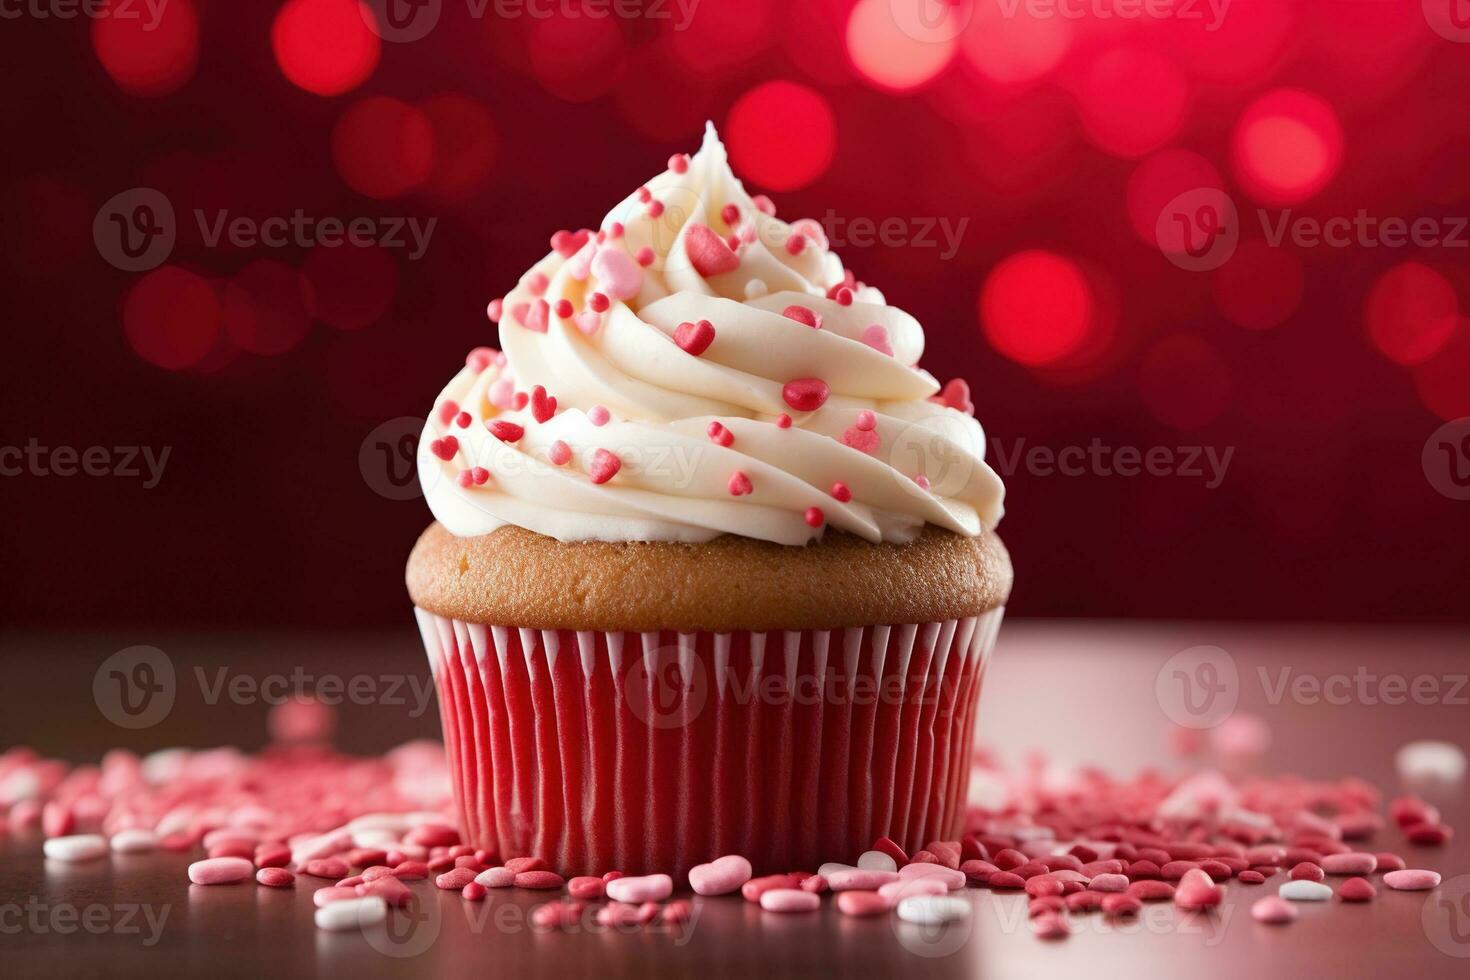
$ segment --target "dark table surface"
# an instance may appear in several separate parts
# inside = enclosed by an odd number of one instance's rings
[[[1381,892],[1371,905],[1303,904],[1299,922],[1282,929],[1251,921],[1248,904],[1275,887],[1231,884],[1218,915],[1177,915],[1172,905],[1148,906],[1141,920],[1112,925],[1097,917],[1073,917],[1074,935],[1048,944],[1030,935],[1023,897],[970,889],[971,920],[931,932],[890,919],[842,918],[828,902],[818,914],[786,916],[766,913],[738,898],[696,899],[690,923],[625,933],[593,926],[566,934],[532,928],[528,911],[547,896],[498,892],[478,906],[422,884],[418,915],[395,917],[393,930],[329,935],[313,926],[310,888],[192,887],[183,873],[190,856],[156,853],[67,866],[43,860],[38,838],[0,836],[0,962],[5,976],[372,975],[618,976],[731,975],[1218,977],[1309,975],[1455,977],[1470,975],[1470,805],[1462,785],[1430,796],[1461,834],[1445,848],[1410,849],[1395,830],[1383,831],[1368,849],[1399,851],[1414,865],[1441,870],[1446,880],[1434,893]],[[1273,742],[1259,769],[1317,777],[1364,776],[1390,796],[1401,790],[1392,757],[1403,742],[1428,737],[1470,744],[1470,630],[1192,624],[1012,623],[1005,629],[981,699],[980,740],[1010,761],[1038,749],[1060,763],[1094,763],[1120,775],[1148,765],[1179,767],[1170,750],[1172,695],[1155,683],[1170,656],[1201,644],[1219,647],[1214,663],[1235,668],[1229,696],[1272,728]],[[82,761],[115,744],[146,751],[168,745],[259,744],[264,741],[263,704],[206,703],[199,686],[181,680],[170,715],[144,731],[124,731],[105,721],[92,697],[92,676],[101,662],[121,648],[147,642],[167,651],[183,679],[197,666],[261,675],[288,669],[428,679],[427,666],[407,629],[400,635],[314,637],[103,634],[0,637],[8,671],[0,746],[22,743]],[[436,734],[437,716],[408,697],[403,705],[347,705],[341,710],[339,741],[347,749],[375,752],[412,736]],[[1401,704],[1397,677],[1418,688]]]

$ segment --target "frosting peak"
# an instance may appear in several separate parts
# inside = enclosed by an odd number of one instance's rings
[[[668,169],[614,207],[597,230],[557,231],[550,250],[505,298],[489,304],[505,353],[478,348],[442,394],[420,440],[420,478],[434,516],[458,537],[485,534],[508,522],[559,539],[704,541],[726,532],[786,544],[804,544],[830,525],[871,540],[907,541],[927,522],[972,536],[1001,518],[1004,487],[984,460],[985,440],[962,381],[944,387],[916,365],[925,345],[921,326],[843,268],[817,221],[781,222],[768,198],[748,195],[731,171],[724,148],[711,125],[697,155],[671,157]]]

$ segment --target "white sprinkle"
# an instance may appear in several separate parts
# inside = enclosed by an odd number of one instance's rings
[[[1322,883],[1303,879],[1299,880],[1288,881],[1280,886],[1278,893],[1282,898],[1293,901],[1327,901],[1333,896],[1332,888]]]
[[[158,847],[159,837],[152,831],[140,828],[128,828],[120,831],[113,835],[110,841],[111,848],[114,852],[123,853],[144,853],[153,851]]]
[[[1449,742],[1425,740],[1408,743],[1398,750],[1395,761],[1398,774],[1405,780],[1411,782],[1432,782],[1457,783],[1464,779],[1467,763],[1465,753],[1457,746]]]
[[[837,862],[828,862],[820,866],[817,873],[824,878],[830,878],[832,874],[839,872],[853,870],[855,869],[853,865]]]
[[[947,896],[912,896],[901,900],[896,908],[900,919],[910,923],[922,925],[934,925],[968,917],[971,913],[971,906],[965,899]]]
[[[108,844],[105,838],[96,834],[87,834],[52,838],[45,841],[43,845],[44,854],[49,859],[67,862],[78,862],[98,859],[108,853]]]
[[[329,931],[346,931],[366,928],[384,921],[387,915],[387,905],[383,898],[375,896],[332,902],[316,910],[315,921],[318,928]]]
[[[747,299],[753,299],[764,296],[769,292],[769,287],[762,279],[750,279],[745,285],[744,290]]]
[[[874,870],[894,872],[898,870],[896,862],[893,857],[883,851],[872,850],[864,852],[858,859],[857,868],[867,870]]]

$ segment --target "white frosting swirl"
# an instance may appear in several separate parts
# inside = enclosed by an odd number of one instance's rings
[[[815,221],[781,222],[765,199],[752,199],[732,173],[712,125],[697,156],[672,160],[670,168],[614,208],[584,244],[567,232],[503,301],[500,333],[505,355],[481,348],[445,388],[426,425],[419,452],[420,479],[435,517],[457,536],[477,536],[511,523],[561,540],[652,540],[698,542],[729,533],[786,544],[802,544],[833,526],[873,541],[909,541],[926,522],[973,536],[1002,517],[1003,485],[985,461],[985,433],[969,413],[962,383],[945,387],[916,365],[925,344],[920,324],[844,271]],[[819,379],[829,392],[818,408],[782,390],[797,379]],[[518,407],[538,386],[556,402],[553,414],[541,400]]]

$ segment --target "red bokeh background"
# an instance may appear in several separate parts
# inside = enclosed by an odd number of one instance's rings
[[[1436,491],[1421,457],[1440,424],[1470,414],[1470,230],[1454,245],[1272,240],[1300,218],[1428,219],[1446,237],[1470,207],[1470,20],[1444,0],[1236,0],[1226,5],[1110,0],[430,0],[400,7],[398,24],[438,16],[415,41],[355,0],[166,0],[161,20],[38,16],[7,22],[5,249],[10,342],[1,446],[171,448],[162,480],[23,474],[2,478],[7,572],[0,613],[7,626],[134,624],[341,626],[405,622],[402,564],[428,510],[361,467],[425,411],[468,349],[496,338],[483,309],[543,253],[553,230],[589,225],[716,121],[749,188],[773,194],[783,216],[847,222],[846,264],[926,325],[932,371],[969,378],[979,416],[1002,455],[1090,446],[1234,451],[1219,487],[1190,476],[1059,475],[998,460],[1010,491],[1003,533],[1018,567],[1017,614],[1466,620],[1470,505]],[[292,217],[436,222],[421,257],[408,247],[210,242],[195,219]],[[138,187],[159,191],[173,211],[176,240],[164,261],[134,272],[116,266],[104,212],[117,195],[136,216]],[[1229,228],[1234,252],[1193,262],[1176,224]],[[864,244],[850,222],[899,219],[904,242]],[[963,231],[951,255],[940,232],[927,227]]]

